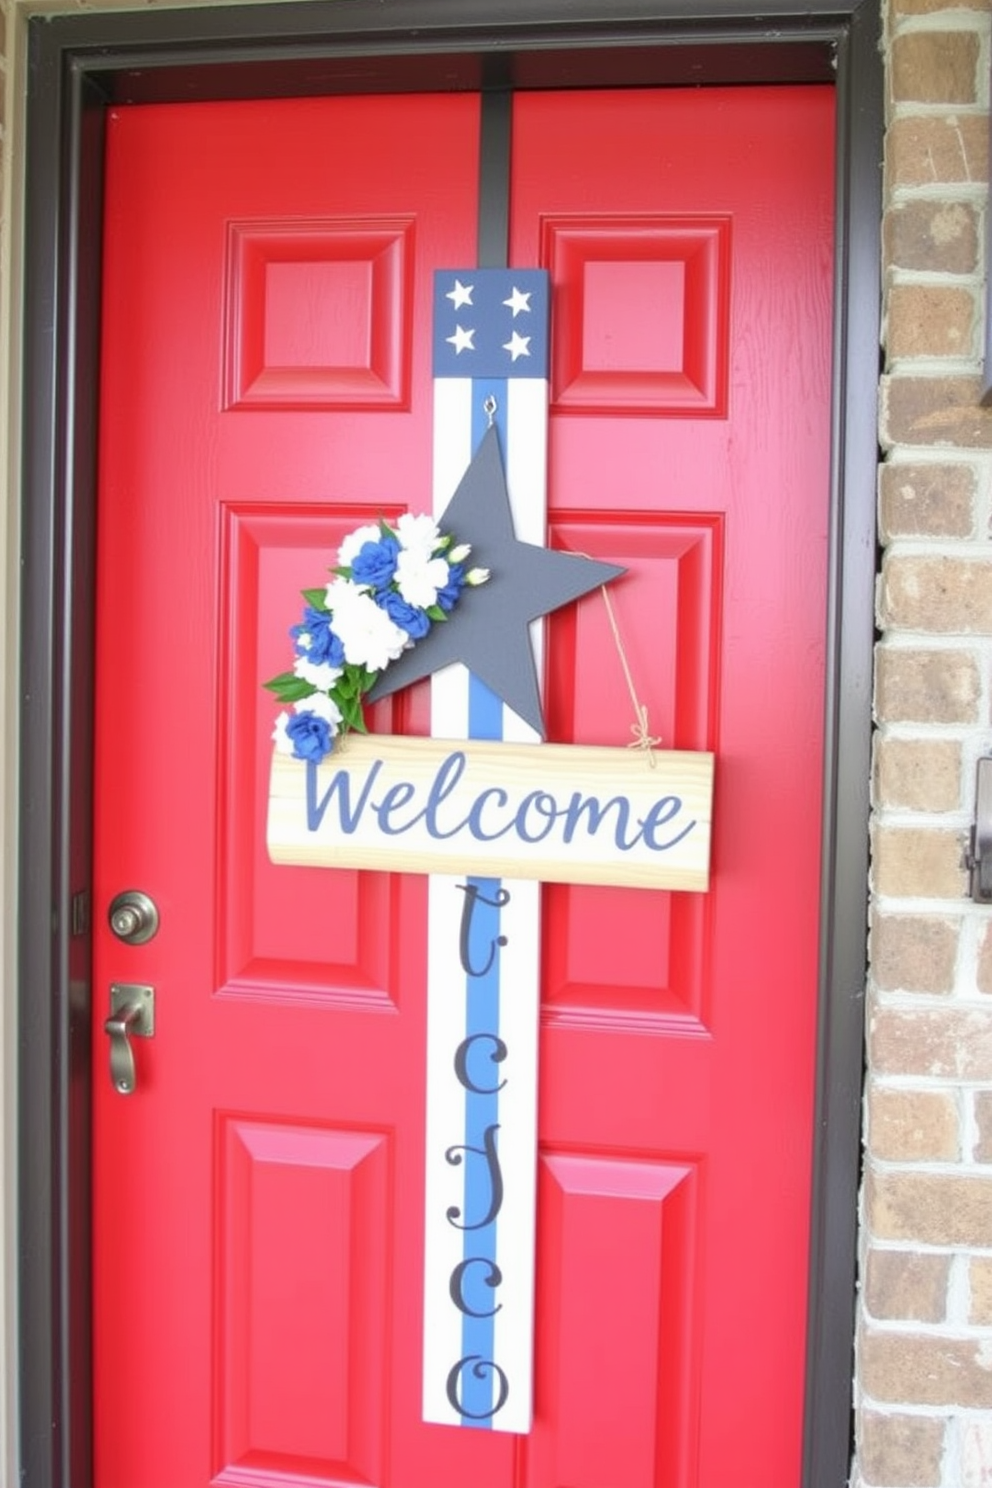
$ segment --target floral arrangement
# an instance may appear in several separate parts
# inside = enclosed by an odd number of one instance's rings
[[[294,668],[263,684],[293,710],[279,714],[272,737],[279,752],[317,763],[333,750],[335,739],[354,729],[364,732],[363,700],[384,669],[429,632],[434,623],[445,622],[466,588],[487,582],[489,570],[465,567],[471,548],[440,532],[431,516],[406,513],[392,527],[385,522],[360,526],[343,540],[326,587],[302,591],[305,604],[302,622],[290,628],[295,650]]]

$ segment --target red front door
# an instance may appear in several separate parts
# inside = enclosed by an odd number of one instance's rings
[[[431,271],[475,262],[480,102],[475,96],[365,97],[116,109],[109,116],[100,484],[95,1017],[95,1444],[97,1488],[374,1484],[438,1488],[799,1488],[814,1063],[828,478],[832,91],[781,89],[518,95],[513,110],[510,264],[549,267],[554,281],[549,541],[627,565],[612,597],[633,679],[664,746],[717,753],[712,889],[707,895],[548,886],[543,928],[535,1424],[528,1438],[420,1423],[425,973],[425,879],[271,866],[263,844],[272,707],[259,682],[284,668],[300,588],[317,584],[343,534],[387,509],[429,509],[431,484]],[[601,598],[592,595],[549,625],[546,713],[552,741],[623,745],[631,738],[628,692]],[[112,1088],[105,1031],[111,982],[155,987],[155,1037],[136,1040],[137,1090],[125,1097]],[[161,911],[159,934],[139,947],[118,942],[104,920],[115,893],[146,890]],[[377,730],[424,732],[429,712],[423,686],[376,708]]]

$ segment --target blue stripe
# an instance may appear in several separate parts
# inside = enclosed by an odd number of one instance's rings
[[[498,950],[484,975],[466,978],[466,1038],[498,1029],[500,1012],[500,964]],[[473,915],[473,964],[483,965],[500,932],[499,879],[468,878],[466,882],[478,892]],[[492,1419],[487,1415],[494,1403],[494,1371],[488,1367],[475,1376],[470,1368],[463,1372],[461,1382],[462,1425],[492,1429]],[[492,1199],[492,1184],[488,1165],[481,1155],[466,1153],[464,1215],[467,1223],[475,1223],[489,1211]],[[483,1151],[486,1129],[498,1123],[499,1094],[465,1091],[465,1146]],[[462,1317],[462,1358],[475,1357],[487,1362],[494,1360],[494,1317]],[[483,1228],[465,1231],[463,1255],[466,1260],[496,1263],[498,1218]],[[495,1306],[498,1293],[483,1285],[473,1288],[474,1305],[481,1312]],[[484,1275],[487,1269],[482,1265],[471,1268],[476,1276]],[[497,1084],[501,1076],[496,1074],[492,1083]]]
[[[505,453],[508,430],[506,381],[502,379],[475,379],[472,388],[472,449],[477,450],[491,422],[495,423]],[[483,977],[466,978],[466,1037],[499,1029],[499,954]],[[503,701],[475,675],[470,673],[468,697],[468,737],[499,740],[503,733]],[[489,1368],[476,1375],[469,1368],[462,1375],[463,1425],[492,1429],[494,1374]],[[500,932],[500,910],[496,904],[500,883],[497,879],[470,878],[467,883],[479,891],[472,923],[481,948],[493,946]],[[467,1092],[465,1114],[466,1146],[482,1149],[487,1128],[498,1123],[499,1095]],[[491,1199],[491,1183],[487,1164],[480,1155],[466,1161],[465,1214],[470,1217],[486,1213]],[[491,1361],[494,1356],[494,1318],[465,1316],[462,1327],[462,1356]],[[463,1258],[496,1264],[497,1223],[465,1233]],[[492,417],[484,407],[490,397],[496,403]],[[476,1304],[480,1311],[488,1310],[484,1296]],[[472,1268],[476,1276],[485,1273],[484,1264]]]

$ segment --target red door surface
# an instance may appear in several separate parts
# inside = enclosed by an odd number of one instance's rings
[[[383,511],[431,507],[431,271],[475,263],[480,100],[472,96],[365,97],[116,109],[109,116],[100,488],[95,1008],[95,1447],[97,1488],[372,1484],[425,1488],[799,1488],[814,1067],[828,471],[833,99],[828,88],[518,95],[514,105],[510,264],[550,268],[553,284],[549,542],[627,565],[612,595],[631,672],[664,746],[717,753],[712,886],[708,895],[562,886],[544,890],[534,1431],[526,1438],[420,1423],[426,881],[420,877],[271,866],[263,842],[273,706],[259,682],[284,669],[300,588],[317,583],[342,535]],[[631,704],[600,597],[593,594],[549,624],[546,711],[552,741],[625,745]],[[114,1091],[104,1025],[112,982],[155,987],[155,1037],[136,1041],[137,1091]],[[121,944],[105,924],[112,896],[133,887],[153,895],[161,929],[143,946]],[[376,708],[376,729],[423,733],[429,712],[423,685]]]

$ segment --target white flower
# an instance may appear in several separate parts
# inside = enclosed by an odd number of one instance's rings
[[[289,720],[289,714],[284,711],[278,715],[272,735],[272,739],[275,744],[278,753],[293,756],[293,743],[286,733],[286,726]]]
[[[443,542],[436,524],[430,515],[405,513],[398,518],[395,529],[402,550],[409,552],[418,552],[429,558]]]
[[[338,552],[338,566],[349,568],[366,542],[378,542],[382,535],[378,523],[364,525],[351,533],[343,540]]]
[[[491,572],[488,568],[480,567],[475,567],[466,574],[465,579],[466,584],[475,587],[479,586],[488,581],[491,576]]]
[[[471,545],[463,542],[449,551],[446,556],[449,562],[453,564],[460,564],[464,562],[471,552]]]
[[[402,598],[409,604],[425,609],[436,603],[438,590],[448,584],[449,566],[444,558],[432,558],[428,554],[414,550],[401,550],[397,562],[395,581]]]
[[[294,710],[298,713],[312,712],[323,718],[330,725],[332,735],[336,734],[342,717],[340,710],[334,700],[322,692],[317,692],[312,695],[297,702],[294,706]]]
[[[335,630],[342,643],[346,661],[350,664],[362,666],[371,671],[381,671],[405,649],[408,637],[370,597],[361,593],[357,599],[350,599],[341,611],[335,610]]]
[[[294,664],[294,674],[324,692],[328,692],[343,674],[343,668],[333,666],[329,663],[311,663],[304,657],[298,657]]]
[[[334,632],[339,635],[338,618],[358,601],[366,597],[366,588],[350,580],[337,577],[327,584],[325,592],[325,603],[334,616]]]

